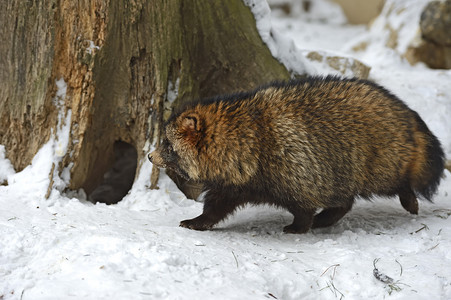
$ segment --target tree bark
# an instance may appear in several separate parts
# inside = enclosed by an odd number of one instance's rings
[[[138,162],[144,157],[150,146],[158,144],[162,133],[162,125],[174,106],[185,100],[250,89],[268,81],[289,78],[288,72],[271,54],[257,32],[253,15],[241,0],[219,1],[136,0],[132,1],[104,0],[53,0],[31,1],[3,0],[0,5],[0,81],[0,144],[5,145],[8,157],[18,171],[23,169],[55,130],[58,123],[58,108],[53,104],[57,88],[55,82],[62,77],[68,86],[63,111],[71,111],[69,147],[58,168],[59,172],[70,166],[71,179],[69,189],[84,188],[88,195],[100,184],[104,174],[113,163],[115,141],[123,141],[137,148]],[[158,172],[153,170],[152,187],[157,186]]]

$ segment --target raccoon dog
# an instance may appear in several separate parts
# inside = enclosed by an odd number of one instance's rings
[[[311,228],[330,226],[343,217],[351,208],[356,197],[369,198],[373,195],[392,196],[398,195],[402,206],[413,215],[418,213],[417,197],[430,200],[437,189],[444,167],[444,154],[439,142],[416,112],[410,109],[397,97],[382,87],[370,81],[329,76],[273,83],[250,92],[241,93],[190,102],[174,112],[165,125],[165,137],[159,147],[147,157],[157,167],[172,169],[187,178],[204,183],[205,192],[203,214],[193,219],[182,221],[179,226],[197,230],[209,229],[244,204],[270,204],[287,209],[294,217],[293,223],[283,228],[286,233],[304,233]]]

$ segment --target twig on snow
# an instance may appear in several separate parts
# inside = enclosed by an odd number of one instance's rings
[[[400,266],[400,275],[398,276],[402,276],[403,270],[402,266],[396,258],[395,262]]]
[[[444,219],[448,219],[449,216],[451,216],[451,209],[437,209],[432,211],[435,213],[436,213],[436,217],[438,217]]]
[[[423,230],[429,230],[429,228],[426,224],[422,223],[420,224],[423,225],[423,226],[414,232],[409,233],[412,234],[417,233]]]
[[[430,251],[434,249],[438,246],[439,246],[440,243],[438,243],[432,247],[428,249]]]
[[[373,268],[373,274],[375,278],[382,282],[386,284],[391,284],[394,282],[393,278],[390,277],[382,273],[377,269],[376,264],[379,260],[379,258],[378,258],[373,261],[374,270]]]
[[[330,279],[327,283],[326,287],[325,287],[319,290],[321,291],[327,288],[328,288],[331,290],[335,297],[340,299],[340,300],[344,298],[344,294],[336,288],[333,281],[335,276],[337,267],[341,266],[339,265],[341,264],[335,264],[330,266],[319,276],[321,277],[327,273],[331,268],[333,268],[333,272],[331,276],[330,274]]]
[[[333,280],[336,273],[336,269],[339,265],[340,267],[340,264],[334,264],[336,265],[332,265],[327,268],[320,276],[321,277],[331,268],[333,267],[334,269],[333,268],[333,273],[331,277],[332,281]]]
[[[376,279],[386,284],[386,287],[390,296],[393,291],[399,292],[403,289],[398,285],[400,284],[404,284],[399,281],[394,281],[394,279],[382,273],[377,269],[376,264],[379,260],[379,258],[378,258],[373,261],[374,270],[373,268],[373,274]],[[397,261],[396,261],[401,267],[401,275],[402,273],[402,268],[401,264]]]
[[[345,297],[343,293],[338,290],[335,286],[333,282],[333,280],[331,280],[327,282],[327,286],[319,290],[321,291],[327,288],[329,288],[337,299],[338,296],[340,296],[339,298],[340,300],[344,298]]]
[[[232,251],[231,251],[234,257],[236,264],[237,269],[239,266],[237,258],[234,252]]]

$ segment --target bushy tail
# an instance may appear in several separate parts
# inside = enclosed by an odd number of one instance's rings
[[[421,166],[416,174],[415,172],[411,184],[414,191],[430,201],[432,200],[432,196],[436,193],[444,170],[445,160],[444,152],[438,139],[432,134],[423,121],[418,115],[416,115],[417,121],[418,131],[415,138],[417,146],[421,148],[417,151],[424,156],[417,162],[421,164]]]

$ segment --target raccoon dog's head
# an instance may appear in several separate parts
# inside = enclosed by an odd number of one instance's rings
[[[200,179],[199,154],[197,149],[202,135],[199,115],[193,112],[185,112],[178,116],[169,120],[165,127],[164,139],[158,148],[154,151],[148,154],[149,161],[160,168],[168,168],[176,172],[186,179],[192,179],[196,180]]]
[[[255,152],[258,147],[256,142],[255,129],[256,125],[252,118],[248,118],[243,111],[230,113],[230,107],[221,102],[210,105],[197,105],[171,117],[165,127],[165,137],[161,145],[148,156],[152,163],[159,167],[164,167],[172,169],[181,175],[197,181],[214,181],[218,183],[240,185],[246,183],[256,172],[258,164],[258,156]]]

